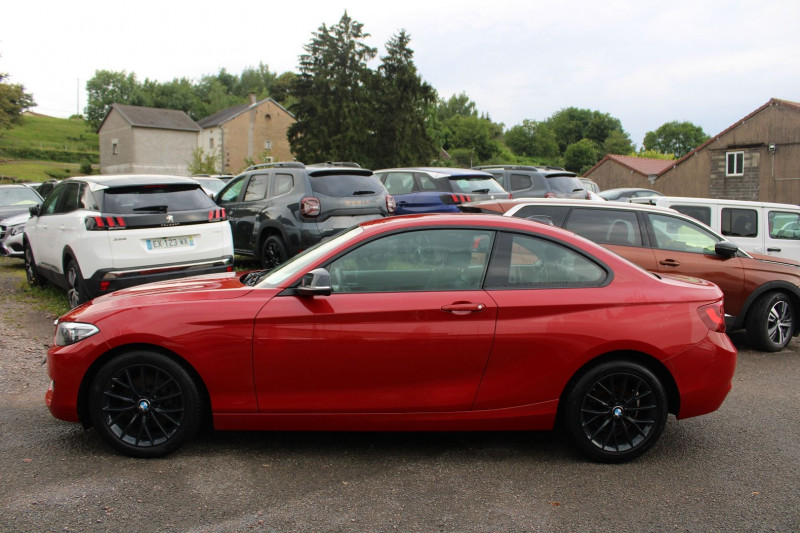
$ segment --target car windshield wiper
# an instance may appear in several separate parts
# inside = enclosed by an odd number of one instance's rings
[[[489,189],[487,187],[486,189],[482,189],[474,190],[471,192],[481,194],[485,194],[489,193]]]
[[[168,208],[168,205],[154,205],[148,206],[138,207],[133,209],[134,212],[140,212],[144,211],[153,212],[167,212]]]
[[[354,196],[359,195],[368,195],[375,194],[375,191],[368,190],[365,190],[361,191],[357,191],[353,192],[353,194]]]
[[[239,280],[245,285],[250,286],[254,286],[260,282],[269,272],[269,270],[261,270],[257,271],[250,272],[242,276]]]

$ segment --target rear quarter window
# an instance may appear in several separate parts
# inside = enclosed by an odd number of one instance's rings
[[[706,206],[688,205],[679,205],[671,205],[670,207],[681,213],[691,217],[709,226],[711,225],[711,208]]]
[[[178,184],[180,185],[134,186],[105,189],[102,194],[102,203],[101,210],[108,213],[129,214],[147,212],[154,212],[183,211],[213,208],[215,204],[199,185],[187,184]]]

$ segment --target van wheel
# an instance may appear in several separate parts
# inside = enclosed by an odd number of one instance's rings
[[[77,264],[74,260],[70,260],[67,265],[66,273],[67,289],[67,297],[70,308],[74,308],[88,301],[88,294],[81,274]]]
[[[265,240],[261,250],[261,259],[262,269],[271,270],[283,263],[288,259],[285,245],[280,237],[272,235]]]
[[[795,330],[795,315],[793,302],[783,293],[776,290],[765,294],[755,303],[748,317],[746,330],[748,342],[752,347],[762,351],[771,352],[776,352],[784,349],[791,340]]]

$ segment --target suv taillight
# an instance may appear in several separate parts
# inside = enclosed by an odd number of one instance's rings
[[[721,301],[715,303],[702,306],[698,308],[698,313],[702,321],[711,331],[724,333],[726,330],[723,302]]]
[[[112,216],[106,215],[104,216],[99,216],[87,217],[84,221],[86,229],[90,231],[97,230],[124,229],[127,226],[124,218],[120,216]]]
[[[314,197],[306,197],[301,200],[300,204],[301,212],[303,216],[311,217],[315,217],[319,215],[321,211],[320,202],[318,198]]]
[[[441,194],[440,198],[443,204],[448,205],[457,205],[463,203],[472,201],[470,196],[465,194]]]
[[[224,208],[217,208],[209,211],[208,216],[208,221],[211,222],[223,221],[227,220],[226,212]]]
[[[396,202],[393,196],[391,195],[387,195],[386,198],[386,204],[387,210],[390,215],[395,213],[396,209]]]

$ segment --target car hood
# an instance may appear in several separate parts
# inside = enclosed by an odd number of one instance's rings
[[[790,259],[782,257],[762,254],[751,252],[747,252],[751,257],[756,260],[769,263],[789,266],[796,267],[800,267],[800,262]]]
[[[10,206],[0,206],[0,219],[5,219],[17,215],[21,214],[25,214],[30,215],[30,205],[12,205]]]
[[[25,213],[18,214],[10,216],[4,216],[0,219],[0,223],[7,226],[12,226],[24,223],[30,218],[30,213],[26,211]]]

